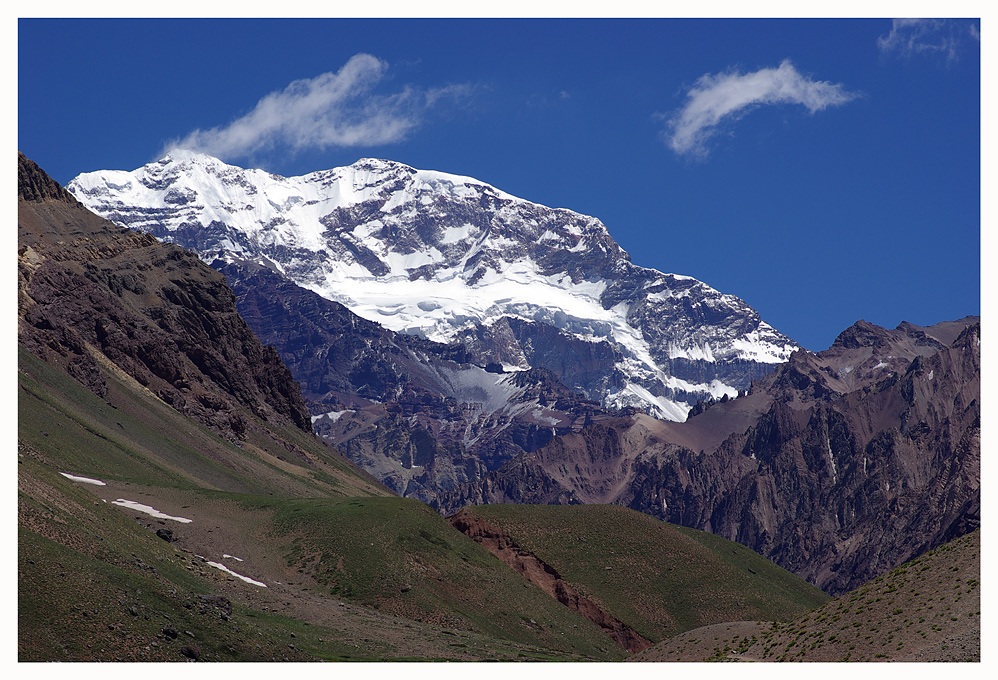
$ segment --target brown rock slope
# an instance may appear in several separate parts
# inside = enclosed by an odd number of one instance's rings
[[[976,317],[926,328],[903,324],[892,332],[861,321],[843,333],[829,350],[816,354],[801,351],[773,374],[754,383],[748,395],[703,407],[685,423],[662,423],[642,415],[600,423],[557,439],[537,451],[517,458],[479,481],[443,495],[438,502],[444,512],[477,503],[613,503],[629,506],[670,522],[703,529],[741,543],[833,594],[844,592],[980,524],[980,325]]]
[[[632,661],[912,661],[981,661],[981,538],[979,529],[919,557],[789,623],[742,622],[719,624],[690,631],[628,658]]]
[[[18,277],[19,343],[44,360],[58,362],[90,390],[102,397],[107,388],[97,364],[102,355],[171,406],[232,440],[245,440],[249,423],[240,412],[244,408],[265,421],[287,423],[311,433],[310,419],[298,387],[272,347],[263,347],[237,313],[234,297],[221,276],[182,248],[157,242],[154,237],[123,229],[89,212],[23,154],[19,154],[18,241]]]
[[[462,511],[449,518],[451,525],[485,548],[518,573],[562,604],[596,624],[627,651],[636,652],[650,647],[653,643],[640,635],[632,628],[612,615],[563,579],[556,569],[542,560],[534,554],[518,545],[512,537],[496,525],[467,511]]]

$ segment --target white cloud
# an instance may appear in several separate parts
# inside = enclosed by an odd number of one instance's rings
[[[812,114],[829,106],[841,105],[857,97],[857,94],[845,91],[842,84],[834,84],[824,81],[814,81],[799,73],[789,60],[784,60],[778,68],[766,68],[747,74],[729,71],[715,75],[707,74],[700,77],[687,94],[687,104],[670,118],[665,138],[670,147],[678,154],[690,153],[703,156],[707,154],[706,143],[717,131],[722,122],[738,119],[752,109],[762,105],[799,104],[805,106]]]
[[[221,158],[243,158],[262,150],[283,146],[295,151],[311,148],[320,150],[332,147],[368,146],[400,142],[420,124],[425,111],[444,97],[466,95],[470,88],[462,85],[439,88],[424,91],[408,85],[391,94],[376,94],[373,89],[383,80],[388,64],[368,54],[356,54],[337,72],[326,72],[314,78],[294,81],[283,90],[273,92],[262,98],[250,112],[227,125],[206,130],[197,129],[167,145],[167,149],[181,148],[199,151]]]
[[[936,54],[944,56],[951,61],[957,59],[961,47],[968,38],[979,43],[980,39],[979,29],[975,23],[962,21],[941,19],[894,19],[890,33],[877,39],[877,43],[882,52],[896,52],[905,58],[917,54]]]

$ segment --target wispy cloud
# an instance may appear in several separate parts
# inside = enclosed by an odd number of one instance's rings
[[[399,142],[420,125],[427,110],[444,98],[466,96],[471,88],[465,84],[424,90],[407,84],[389,94],[374,93],[375,87],[384,80],[388,63],[367,54],[356,54],[339,71],[324,73],[314,78],[294,81],[283,90],[273,92],[262,98],[250,112],[226,125],[205,130],[197,129],[180,139],[171,141],[166,147],[196,150],[222,158],[246,158],[258,152],[284,146],[293,151],[336,147],[369,146]]]
[[[767,68],[744,74],[731,70],[716,75],[706,74],[700,77],[687,94],[687,103],[669,118],[667,130],[664,134],[666,142],[678,154],[708,155],[706,144],[723,122],[739,119],[751,110],[762,105],[797,104],[805,106],[812,114],[827,107],[841,105],[856,98],[859,94],[847,92],[842,85],[812,80],[798,72],[790,60],[785,60],[776,68]]]
[[[890,33],[879,37],[877,43],[883,53],[897,53],[906,58],[919,54],[940,55],[951,61],[958,59],[961,48],[969,42],[980,43],[980,34],[977,25],[971,21],[966,21],[939,19],[894,19]]]

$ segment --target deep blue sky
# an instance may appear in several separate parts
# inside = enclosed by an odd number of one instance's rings
[[[170,141],[224,126],[248,114],[271,92],[292,100],[291,82],[328,80],[372,54],[380,65],[369,89],[324,112],[299,147],[286,135],[270,136],[266,146],[226,144],[222,160],[290,176],[347,164],[363,157],[389,158],[418,167],[472,176],[525,199],[597,216],[637,264],[691,276],[746,300],[770,323],[812,351],[827,348],[841,330],[861,318],[891,328],[903,320],[925,325],[981,312],[980,21],[954,20],[936,24],[896,25],[889,20],[22,20],[18,22],[18,148],[63,184],[86,170],[136,168],[155,159]],[[377,112],[402,125],[405,133],[394,136],[370,122]],[[685,127],[676,124],[687,104],[703,104],[704,115]],[[330,136],[321,128],[341,125],[340,116],[355,124],[356,135]]]

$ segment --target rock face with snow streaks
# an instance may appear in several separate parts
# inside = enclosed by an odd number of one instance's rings
[[[734,394],[787,359],[797,345],[767,325],[749,305],[691,278],[635,266],[598,219],[521,200],[475,179],[413,168],[391,161],[363,159],[353,165],[291,178],[231,166],[205,155],[179,151],[132,172],[102,171],[80,175],[69,184],[70,191],[89,208],[119,224],[139,229],[198,252],[204,260],[250,260],[271,267],[298,285],[343,304],[358,315],[392,330],[447,343],[464,341],[478,364],[497,363],[508,367],[551,369],[565,385],[608,407],[637,406],[658,417],[681,421],[697,400]]]
[[[467,350],[459,344],[443,345],[421,337],[396,333],[359,317],[340,304],[298,286],[268,268],[253,263],[215,263],[236,294],[236,307],[261,341],[274,346],[301,385],[317,433],[399,494],[430,501],[437,492],[477,478],[520,453],[538,448],[557,435],[573,431],[606,416],[605,410],[564,387],[549,370],[535,369],[506,373],[497,365],[482,367],[470,362]]]

